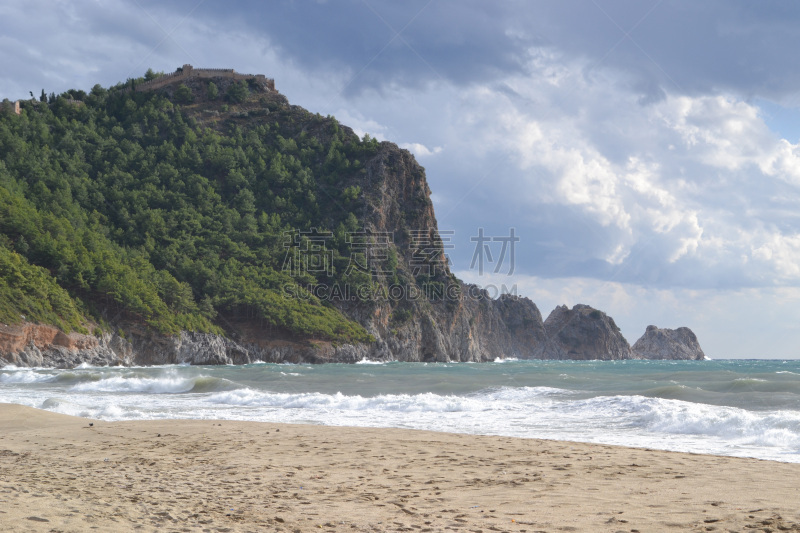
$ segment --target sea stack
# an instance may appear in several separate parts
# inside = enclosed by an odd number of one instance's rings
[[[693,331],[686,327],[680,327],[676,329],[659,328],[654,325],[649,325],[644,335],[636,341],[631,350],[635,358],[644,359],[667,360],[704,360],[705,356]]]
[[[556,307],[550,314],[544,323],[546,339],[535,352],[534,358],[541,359],[609,360],[632,359],[631,347],[612,318],[603,312],[583,304],[577,304],[571,310],[564,305]]]

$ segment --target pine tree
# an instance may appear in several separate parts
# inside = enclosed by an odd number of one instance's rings
[[[219,92],[217,86],[213,82],[209,82],[207,90],[207,95],[210,100],[216,100],[218,96]]]

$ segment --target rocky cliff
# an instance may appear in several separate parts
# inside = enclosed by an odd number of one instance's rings
[[[67,334],[51,326],[24,322],[20,324],[10,325],[0,324],[0,366],[11,364],[18,366],[70,368],[83,363],[99,366],[131,364],[131,360],[117,354],[110,346],[113,342],[110,336],[102,338],[74,333]],[[118,351],[122,354],[122,345],[117,345]]]
[[[17,366],[71,368],[85,363],[95,366],[117,366],[165,364],[243,364],[252,362],[247,351],[222,336],[187,332],[172,336],[159,336],[132,326],[125,333],[120,329],[112,333],[106,332],[98,336],[75,333],[66,334],[50,326],[25,322],[17,325],[0,325],[0,365],[9,364]]]
[[[435,305],[397,326],[384,318],[391,306],[378,308],[375,317],[363,323],[376,338],[373,344],[337,344],[324,341],[277,338],[252,329],[248,323],[232,324],[229,336],[189,332],[173,336],[159,335],[135,325],[127,324],[112,333],[105,333],[98,337],[73,333],[67,335],[50,326],[27,323],[0,328],[0,367],[10,363],[17,366],[70,368],[86,363],[96,366],[186,364],[200,365],[245,364],[256,362],[325,363],[354,363],[364,359],[415,362],[444,362],[459,361],[484,362],[506,357],[527,358],[545,338],[542,318],[535,304],[527,299],[506,294],[493,301],[482,291],[473,290],[481,294],[483,298],[466,298],[452,306]]]
[[[694,333],[688,327],[682,327],[675,329],[660,328],[650,324],[643,336],[636,341],[632,348],[632,352],[636,357],[644,359],[675,360],[702,360],[706,358]]]
[[[329,362],[354,363],[364,359],[413,362],[492,361],[498,358],[579,360],[651,359],[656,360],[704,360],[705,356],[695,334],[688,328],[667,329],[649,325],[646,332],[631,348],[611,317],[589,306],[579,304],[570,309],[565,306],[556,307],[544,323],[535,304],[526,298],[508,295],[492,300],[484,292],[472,289],[485,298],[466,298],[453,309],[434,307],[399,328],[389,328],[389,322],[379,319],[365,322],[377,339],[372,345],[341,345],[320,341],[302,341],[269,337],[257,331],[245,331],[247,325],[241,322],[234,330],[238,339],[210,334],[184,332],[175,336],[160,336],[134,325],[98,337],[74,333],[66,334],[50,326],[27,323],[11,326],[0,325],[0,365],[70,368],[86,363],[95,366],[185,364],[201,365],[242,364],[257,362],[325,363]]]
[[[402,302],[390,301],[377,302],[366,316],[357,314],[359,321],[377,340],[365,355],[373,359],[411,361],[489,361],[506,357],[527,358],[545,337],[541,313],[535,304],[528,299],[505,294],[494,300],[482,289],[459,282],[450,272],[444,254],[424,170],[409,152],[391,143],[382,143],[380,151],[368,164],[366,177],[359,184],[364,192],[366,208],[364,218],[365,229],[371,233],[392,235],[395,247],[401,257],[398,271],[402,287],[413,287],[417,258],[424,254],[426,274],[443,289],[437,298],[409,298]],[[394,318],[404,312],[411,318],[399,321]]]

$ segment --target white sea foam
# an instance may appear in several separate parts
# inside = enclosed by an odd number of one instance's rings
[[[0,371],[0,383],[5,383],[10,384],[15,383],[19,384],[30,383],[37,383],[54,381],[55,377],[53,375],[40,373],[30,370],[15,370],[15,371],[7,373]],[[2,370],[8,370],[7,366]]]
[[[800,413],[792,411],[756,412],[725,406],[716,406],[668,399],[637,396],[595,397],[565,405],[566,412],[584,421],[594,420],[600,428],[604,426],[638,431],[643,430],[651,434],[681,435],[706,438],[715,437],[734,445],[790,447],[800,451]]]
[[[268,393],[247,389],[213,393],[206,401],[212,403],[246,406],[277,407],[288,409],[324,409],[328,411],[358,411],[373,410],[408,413],[433,412],[449,412],[464,411],[477,412],[491,410],[492,406],[476,398],[437,395],[432,393],[413,395],[383,395],[372,397],[356,395],[309,393],[292,394],[286,393]]]
[[[366,365],[382,365],[386,363],[383,361],[370,360],[365,358],[361,360],[356,362],[355,364]]]
[[[800,462],[800,402],[798,366],[775,367],[758,363],[725,363],[639,362],[606,363],[505,361],[503,365],[381,364],[369,368],[352,366],[266,365],[239,367],[86,368],[68,371],[3,368],[0,372],[0,401],[41,407],[62,413],[108,420],[186,418],[225,419],[423,429],[440,431],[560,439],[754,457]],[[761,382],[748,377],[774,375],[776,370],[789,373]]]
[[[98,381],[84,382],[73,385],[69,390],[75,392],[134,392],[157,393],[183,393],[191,391],[196,383],[193,379],[170,376],[166,376],[153,378],[120,376],[112,376]]]
[[[776,445],[784,444],[788,435],[793,435],[792,442],[794,446],[800,445],[800,413],[790,411],[756,412],[725,406],[716,406],[671,400],[649,398],[647,402],[642,402],[640,416],[647,429],[669,433],[714,436],[740,441],[747,444]],[[774,439],[779,435],[778,443]]]
[[[76,399],[73,400],[59,397],[49,398],[37,407],[62,414],[87,418],[111,420],[125,420],[146,418],[145,414],[141,411],[131,407],[125,408],[113,401],[105,401],[88,403],[80,401]]]

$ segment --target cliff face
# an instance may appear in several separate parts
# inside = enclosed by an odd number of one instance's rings
[[[416,362],[444,362],[459,361],[484,362],[506,357],[527,358],[544,338],[544,329],[538,307],[528,299],[507,295],[493,301],[483,292],[484,299],[467,298],[453,306],[435,305],[399,326],[393,327],[381,317],[390,312],[388,307],[378,309],[373,319],[363,323],[377,339],[375,343],[355,345],[273,338],[261,331],[246,330],[245,324],[239,324],[230,337],[186,331],[174,336],[159,335],[130,324],[114,333],[107,333],[99,337],[74,333],[67,335],[50,326],[25,323],[0,329],[0,367],[10,363],[17,366],[71,368],[84,363],[96,366],[182,364],[202,365],[246,364],[260,361],[278,363],[354,363],[365,359]]]
[[[380,152],[367,166],[367,175],[361,185],[366,201],[365,228],[371,232],[392,235],[395,247],[401,256],[400,272],[407,285],[419,267],[419,257],[426,256],[425,272],[445,288],[440,299],[413,298],[402,302],[379,302],[368,316],[359,316],[359,320],[378,341],[368,349],[368,357],[385,360],[418,361],[489,361],[506,357],[526,358],[544,338],[544,326],[539,308],[529,299],[505,294],[493,301],[484,290],[458,282],[451,274],[441,247],[441,241],[424,171],[409,152],[389,143],[382,143]],[[393,318],[404,308],[410,312],[412,318],[398,324]]]
[[[633,353],[639,358],[646,359],[669,360],[705,360],[705,355],[699,344],[696,335],[688,327],[682,327],[675,329],[660,328],[650,324],[643,336],[635,342],[632,348]]]
[[[527,299],[507,295],[493,301],[484,294],[484,299],[467,297],[455,303],[434,305],[418,313],[417,318],[394,330],[387,331],[378,324],[372,324],[371,332],[379,338],[370,353],[370,357],[387,360],[437,362],[460,361],[483,362],[508,357],[525,358],[544,337],[541,316],[535,304]]]
[[[132,326],[122,335],[117,332],[104,334],[98,337],[76,333],[66,334],[50,326],[26,323],[10,326],[0,326],[0,366],[11,364],[18,366],[70,368],[86,363],[95,366],[118,366],[190,363],[188,364],[243,364],[251,362],[248,352],[222,336],[184,332],[175,336],[159,336]]]
[[[546,340],[534,352],[534,357],[540,359],[612,360],[631,359],[632,355],[630,346],[611,317],[587,305],[579,304],[570,309],[565,306],[560,306],[553,310],[545,322]]]
[[[10,363],[17,366],[71,368],[85,362],[97,366],[130,364],[131,360],[119,355],[109,347],[111,339],[103,339],[92,336],[74,333],[66,334],[54,327],[25,322],[17,325],[0,325],[0,367]]]

